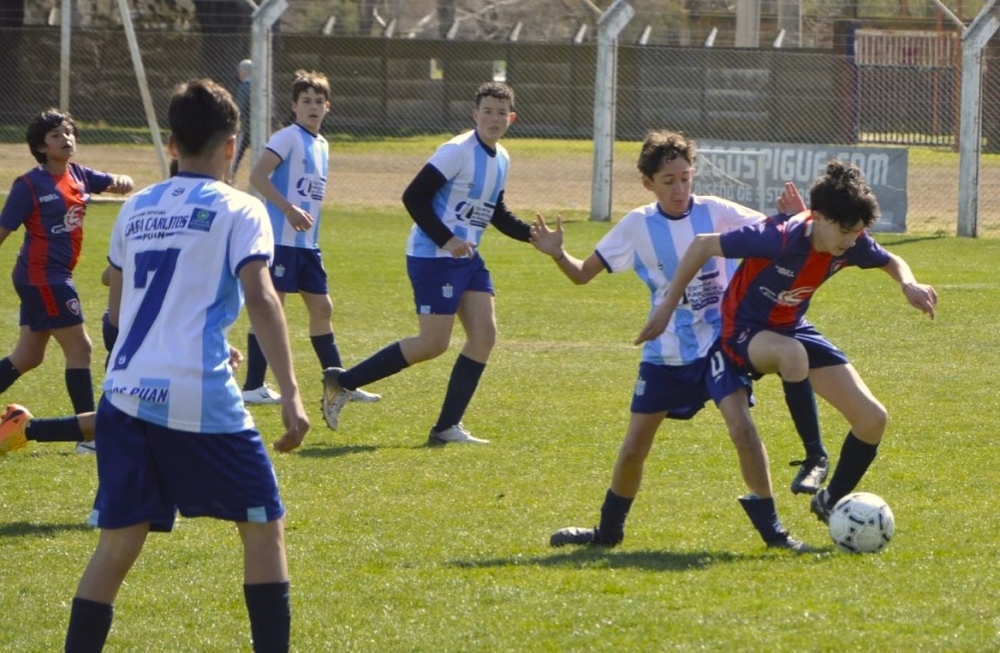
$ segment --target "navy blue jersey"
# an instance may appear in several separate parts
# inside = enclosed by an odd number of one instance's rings
[[[738,328],[755,327],[778,331],[789,330],[806,323],[805,316],[812,296],[822,283],[845,267],[852,265],[862,268],[884,267],[889,262],[889,254],[865,232],[861,233],[855,244],[839,256],[814,250],[810,240],[813,227],[813,216],[808,211],[785,222],[771,219],[720,235],[720,244],[725,257],[744,259],[732,279],[723,299],[723,340],[731,337]]]

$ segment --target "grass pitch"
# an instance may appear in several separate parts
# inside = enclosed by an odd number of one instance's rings
[[[622,546],[613,550],[551,550],[547,536],[562,525],[593,526],[625,428],[639,350],[630,344],[647,316],[646,292],[633,275],[603,275],[586,287],[573,286],[542,254],[493,232],[481,248],[496,281],[499,342],[464,424],[493,443],[487,447],[425,447],[462,334],[458,327],[450,353],[369,387],[385,396],[380,404],[347,406],[338,432],[327,431],[319,412],[319,368],[307,339],[305,311],[294,296],[287,303],[299,378],[315,424],[300,451],[273,457],[286,504],[293,600],[293,650],[313,651],[983,651],[1000,649],[998,526],[991,473],[999,467],[993,419],[998,409],[1000,283],[995,280],[1000,240],[901,236],[878,237],[940,291],[940,315],[932,322],[910,307],[888,277],[877,271],[846,270],[820,290],[810,313],[814,323],[847,352],[892,419],[879,456],[861,487],[888,500],[898,521],[895,539],[882,555],[856,556],[836,553],[803,497],[790,495],[791,460],[802,452],[773,376],[757,383],[754,416],[769,449],[779,509],[789,530],[821,550],[804,556],[766,550],[735,501],[744,490],[722,420],[711,407],[690,422],[662,426]],[[94,458],[74,455],[71,444],[32,444],[0,461],[0,651],[61,651],[71,596],[98,535],[84,525],[96,485]],[[180,519],[172,535],[153,534],[119,596],[108,651],[250,651],[238,538],[232,526],[212,521]],[[346,363],[351,364],[416,328],[402,251],[410,222],[401,210],[349,210],[327,207],[323,246],[335,304],[335,332]],[[99,280],[116,206],[95,205],[88,211],[85,253],[76,274],[95,347],[94,382],[102,380],[99,318],[106,296]],[[17,382],[0,400],[25,403],[40,417],[69,413],[60,349],[52,342],[46,362]],[[566,224],[568,250],[585,256],[609,225],[582,221]],[[6,354],[16,341],[18,302],[7,284],[0,301],[0,350]],[[828,406],[820,404],[825,437],[836,458],[847,426]],[[252,411],[268,440],[281,432],[278,408],[264,405]],[[18,232],[0,250],[0,271],[9,272],[21,237]],[[230,336],[234,345],[245,345],[245,317]]]

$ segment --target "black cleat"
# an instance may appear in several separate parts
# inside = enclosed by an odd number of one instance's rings
[[[827,477],[829,468],[829,459],[825,456],[810,456],[804,460],[792,461],[790,466],[801,466],[790,486],[792,492],[796,494],[802,493],[811,494],[816,494]]]
[[[813,497],[810,503],[810,509],[822,523],[828,524],[831,510],[831,506],[829,506],[829,495],[828,490],[824,489],[817,492]]]
[[[550,538],[550,546],[555,547],[561,547],[567,545],[587,545],[612,547],[621,542],[623,537],[611,542],[604,541],[598,528],[567,527],[556,531]]]

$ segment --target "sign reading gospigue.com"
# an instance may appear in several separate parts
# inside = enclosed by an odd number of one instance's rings
[[[724,141],[699,139],[693,192],[702,195],[716,195],[757,209],[766,214],[776,213],[776,201],[787,181],[795,182],[808,206],[808,191],[812,182],[824,173],[827,163],[834,158],[857,165],[879,200],[881,216],[872,231],[906,232],[908,153],[906,148],[863,147]]]

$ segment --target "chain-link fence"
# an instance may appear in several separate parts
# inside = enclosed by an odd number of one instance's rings
[[[824,145],[827,150],[872,145],[908,148],[907,230],[955,233],[958,204],[957,122],[960,114],[960,41],[949,33],[916,34],[901,42],[862,33],[853,35],[866,46],[841,54],[827,50],[735,49],[620,43],[618,55],[614,213],[618,215],[650,198],[638,183],[634,166],[638,141],[651,129],[678,129],[693,137],[718,141]],[[487,42],[285,34],[274,36],[274,128],[289,118],[287,90],[293,71],[301,67],[326,72],[334,84],[333,110],[324,128],[334,145],[331,201],[365,205],[396,205],[403,186],[431,152],[399,154],[392,142],[412,135],[453,133],[471,127],[471,98],[476,85],[488,79],[504,79],[516,89],[518,120],[508,135],[514,163],[509,196],[526,198],[526,209],[588,211],[594,157],[587,141],[592,137],[596,48],[592,43]],[[140,185],[158,178],[138,85],[124,34],[117,30],[74,30],[71,35],[70,108],[82,127],[81,160],[108,151],[113,158],[106,169],[132,172]],[[22,145],[25,124],[36,111],[59,103],[59,28],[0,28],[0,142],[19,145],[6,150],[0,164],[0,190],[31,164]],[[180,80],[208,75],[235,89],[237,63],[250,52],[250,33],[220,34],[140,30],[137,41],[161,129],[171,88]],[[1000,159],[991,152],[1000,151],[1000,63],[991,50],[987,55],[983,119],[984,153],[980,193],[980,235],[1000,234]],[[579,146],[546,147],[525,139],[573,139]],[[344,142],[373,141],[371,148],[336,148]]]

